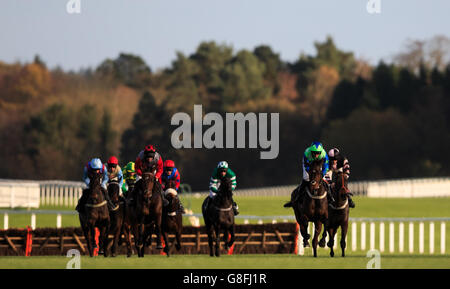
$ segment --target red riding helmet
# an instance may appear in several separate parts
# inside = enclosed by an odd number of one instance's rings
[[[112,156],[109,158],[107,163],[110,165],[118,165],[118,159],[114,156]]]
[[[153,145],[147,145],[144,150],[146,152],[156,152],[156,150]]]
[[[172,168],[175,167],[175,163],[171,160],[166,160],[164,163],[164,167]]]

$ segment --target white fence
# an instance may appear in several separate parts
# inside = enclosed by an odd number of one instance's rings
[[[378,250],[384,254],[408,253],[409,254],[446,254],[446,222],[450,221],[450,218],[350,218],[346,241],[347,245],[347,251],[357,251]],[[303,246],[303,239],[301,234],[297,233],[297,255],[304,255],[306,250]],[[341,230],[339,230],[335,237],[334,247],[336,254],[340,255],[340,250]],[[308,230],[311,236],[310,243],[313,235],[314,225],[310,223]],[[329,238],[327,235],[327,243]]]
[[[403,198],[426,197],[450,197],[450,177],[443,177],[439,178],[404,179],[394,180],[372,181],[363,181],[349,182],[349,190],[355,195],[359,195],[376,198]],[[236,194],[240,196],[257,196],[261,197],[270,196],[290,196],[291,192],[298,186],[296,185],[280,186],[249,189],[237,189]],[[206,194],[209,192],[199,192],[201,193]]]
[[[39,206],[62,206],[71,207],[75,206],[82,193],[82,191],[85,186],[83,182],[76,182],[55,180],[47,181],[5,180],[0,180],[0,207],[26,207],[35,208]],[[436,178],[409,179],[380,181],[371,181],[349,182],[349,190],[356,195],[360,195],[377,198],[399,197],[411,198],[416,197],[446,197],[450,196],[450,177]],[[289,197],[296,185],[281,186],[247,189],[237,189],[236,194],[240,196],[256,196],[260,197],[273,196],[284,196]],[[209,194],[205,191],[203,192],[193,192],[197,194]]]
[[[9,181],[5,180],[0,182],[0,207],[7,207],[14,208],[18,207],[33,208],[38,208],[40,200],[40,188],[39,183],[26,181],[25,182]]]
[[[40,204],[50,206],[61,206],[72,207],[76,206],[78,200],[81,196],[82,192],[86,185],[82,182],[78,182],[62,181],[55,180],[53,181],[40,181]]]

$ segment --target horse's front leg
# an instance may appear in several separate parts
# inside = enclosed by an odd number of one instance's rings
[[[91,238],[90,238],[93,250],[94,251],[98,248],[96,240],[96,236],[95,223],[93,223],[93,222],[89,224],[89,229],[91,236]]]
[[[157,239],[156,241],[157,243],[156,249],[163,249],[161,239],[161,228],[162,218],[162,214],[157,214],[156,218],[155,219],[155,232]],[[166,244],[167,246],[167,243]]]
[[[176,242],[177,240],[176,247],[176,248],[178,252],[181,248],[181,230],[182,232],[181,228],[177,227],[176,234]]]
[[[142,257],[141,254],[141,252],[142,244],[139,244],[141,236],[140,231],[140,224],[138,223],[132,225],[132,231],[133,231],[135,247],[137,251],[138,255],[138,257]]]
[[[310,236],[308,233],[308,222],[304,220],[300,220],[299,224],[300,228],[300,232],[303,238],[303,245],[305,248],[310,246],[308,241],[310,237]]]
[[[131,238],[130,226],[128,224],[124,224],[123,227],[123,233],[126,241],[127,251],[127,257],[131,257],[132,253]]]
[[[210,251],[210,256],[212,257],[214,256],[213,245],[213,239],[214,229],[212,225],[208,225],[207,223],[206,228],[208,236],[208,243]]]
[[[170,245],[169,247],[168,235],[167,231],[164,230],[162,233],[162,238],[163,236],[165,246],[164,247],[164,252],[166,253],[167,257],[169,257]]]
[[[113,241],[111,251],[111,255],[112,257],[116,257],[117,256],[117,252],[118,244],[121,234],[122,223],[120,219],[120,217],[119,216],[113,232]]]
[[[324,227],[323,233],[320,241],[319,242],[319,246],[323,248],[324,248],[326,244],[326,240],[328,227],[328,222],[325,222],[323,223]]]
[[[108,252],[107,248],[108,242],[108,236],[109,222],[105,221],[99,229],[100,230],[99,235],[99,255],[102,254],[105,256],[103,257],[107,257]]]
[[[92,245],[92,238],[91,229],[88,224],[84,224],[83,227],[83,231],[85,238],[88,250],[90,257],[93,257],[93,251],[94,249]]]
[[[220,225],[217,225],[215,228],[216,239],[215,250],[215,256],[218,257],[220,256]]]
[[[342,257],[345,257],[346,239],[347,232],[348,228],[348,222],[345,222],[341,227],[341,238],[340,242],[342,253]]]
[[[327,244],[327,245],[330,249],[330,256],[333,257],[334,257],[334,239],[337,229],[336,227],[336,230],[333,226],[332,228],[330,227],[328,231],[329,236],[329,240]]]
[[[322,229],[322,223],[319,221],[315,221],[314,223],[315,227],[313,241],[313,247],[314,257],[317,257],[317,251],[318,239],[320,235],[320,233]]]

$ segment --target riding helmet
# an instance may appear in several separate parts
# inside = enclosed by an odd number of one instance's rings
[[[316,152],[321,152],[323,151],[323,147],[321,143],[317,141],[313,141],[315,142],[312,142],[311,147],[311,151]]]
[[[100,159],[98,158],[93,158],[90,162],[89,164],[90,168],[95,170],[99,170],[103,168],[103,165]]]
[[[217,168],[222,169],[228,169],[228,163],[225,161],[221,161],[220,163],[219,161]]]
[[[108,165],[118,165],[118,161],[117,157],[113,156],[111,156],[108,160]]]
[[[166,160],[164,163],[164,167],[168,168],[172,168],[175,167],[175,163],[171,160]]]
[[[333,148],[328,152],[328,156],[332,158],[334,158],[338,156],[340,152],[339,149],[335,148]]]

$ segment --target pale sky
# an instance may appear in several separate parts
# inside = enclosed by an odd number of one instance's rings
[[[450,37],[450,0],[381,0],[381,14],[369,14],[366,9],[367,0],[312,0],[308,1],[292,0],[99,0],[81,0],[81,14],[69,14],[66,9],[67,0],[0,0],[0,61],[11,63],[15,61],[25,62],[32,61],[34,55],[39,54],[49,67],[61,66],[64,70],[95,67],[106,58],[116,58],[120,52],[136,54],[142,57],[153,70],[170,66],[178,50],[187,55],[193,53],[201,41],[213,41],[233,46],[235,50],[246,49],[252,50],[260,44],[267,44],[286,61],[294,62],[301,53],[314,54],[314,41],[323,41],[327,35],[331,35],[340,49],[354,52],[357,57],[361,57],[375,64],[381,59],[390,60],[393,55],[401,50],[407,39],[427,39],[439,34]]]

